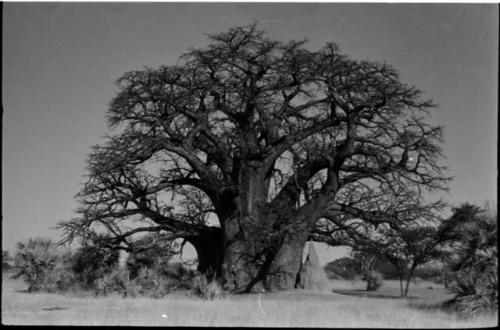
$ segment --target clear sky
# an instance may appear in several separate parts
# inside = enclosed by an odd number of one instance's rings
[[[446,125],[443,148],[453,181],[444,199],[453,204],[467,201],[480,204],[487,200],[496,202],[497,169],[498,11],[497,4],[347,4],[333,3],[313,4],[255,3],[251,4],[95,3],[3,3],[3,56],[2,217],[2,249],[13,249],[17,241],[30,237],[41,236],[57,239],[59,232],[51,228],[59,221],[72,217],[76,204],[73,198],[84,179],[86,154],[106,131],[105,114],[108,103],[116,91],[114,81],[126,71],[164,64],[173,64],[189,47],[207,44],[205,33],[220,32],[236,25],[245,25],[255,19],[275,38],[284,40],[306,37],[310,40],[309,47],[315,49],[330,41],[338,42],[343,52],[355,58],[386,61],[400,70],[402,80],[423,89],[439,106],[432,118],[433,123]],[[323,261],[327,259],[324,249],[320,249]]]

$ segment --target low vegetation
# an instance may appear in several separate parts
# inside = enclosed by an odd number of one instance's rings
[[[225,293],[220,284],[216,281],[213,280],[209,281],[205,275],[199,275],[194,280],[193,287],[191,292],[196,296],[201,298],[207,300],[221,299],[225,297]]]
[[[92,292],[98,296],[105,296],[113,293],[117,293],[127,297],[141,296],[155,298],[161,298],[174,290],[181,289],[189,290],[193,288],[196,272],[185,267],[181,262],[170,262],[158,253],[151,253],[148,258],[131,254],[125,267],[118,267],[118,252],[95,245],[84,245],[74,251],[64,250],[49,239],[36,238],[18,243],[16,253],[13,259],[12,274],[13,279],[22,279],[27,285],[27,292],[69,292],[82,291]]]
[[[98,299],[110,298],[115,296],[138,299],[179,297],[181,291],[185,297],[196,297],[200,300],[240,300],[237,295],[229,295],[222,287],[219,282],[188,268],[183,263],[172,261],[175,251],[172,245],[151,244],[149,249],[139,248],[136,253],[130,254],[125,265],[118,265],[118,253],[103,246],[86,244],[73,251],[64,249],[48,239],[34,238],[18,244],[12,259],[7,251],[3,251],[3,263],[12,267],[3,274],[9,274],[12,280],[23,280],[27,293],[85,293]],[[489,317],[498,313],[497,224],[496,214],[474,206],[466,204],[454,209],[454,215],[442,224],[441,231],[449,244],[443,248],[440,256],[421,266],[420,272],[415,271],[419,276],[412,276],[412,284],[417,292],[417,296],[410,294],[408,298],[418,298],[420,302],[414,301],[404,307],[425,310],[432,310],[450,314],[457,318]],[[317,298],[336,301],[331,295],[336,294],[374,299],[387,298],[398,298],[397,281],[385,278],[379,270],[378,256],[375,250],[369,253],[365,251],[354,251],[352,255],[327,264],[325,270],[333,286],[343,283],[367,283],[363,291],[358,288],[335,289],[331,292],[318,293]],[[307,291],[295,290],[296,294],[306,295]],[[404,294],[401,299],[408,295],[408,285]],[[278,292],[266,297],[281,296]]]
[[[86,289],[92,289],[94,286],[97,280],[102,278],[113,271],[118,266],[118,251],[100,247],[97,245],[89,245],[85,244],[74,252],[71,257],[70,264],[71,269],[74,274],[79,285]]]
[[[498,266],[497,243],[497,214],[487,209],[465,203],[454,209],[454,215],[445,223],[453,229],[446,232],[453,239],[446,257],[451,277],[450,290],[456,294],[455,298],[448,302],[448,306],[465,315],[475,315],[498,310]]]
[[[23,279],[28,286],[27,292],[39,291],[54,292],[67,290],[73,285],[75,277],[75,273],[70,270],[70,262],[71,256],[67,253],[58,250],[51,240],[40,238],[30,239],[25,242],[19,242],[17,245],[17,251],[14,257],[14,263],[13,268],[14,272],[13,277]]]
[[[210,301],[198,298],[188,292],[174,291],[161,299],[153,299],[141,296],[123,298],[119,295],[110,295],[97,297],[65,294],[31,293],[21,292],[26,285],[20,281],[6,277],[3,283],[2,316],[2,324],[45,325],[79,325],[90,326],[94,325],[133,326],[177,326],[308,327],[344,328],[348,327],[389,328],[448,328],[495,327],[497,320],[496,315],[482,315],[467,319],[460,318],[458,314],[436,307],[451,296],[441,286],[424,281],[414,286],[409,298],[398,298],[399,294],[398,281],[386,280],[385,284],[376,292],[363,291],[365,284],[359,281],[331,280],[332,288],[344,290],[347,294],[341,294],[330,292],[311,292],[299,290],[258,294],[238,295],[227,295],[223,298]],[[429,290],[428,286],[433,286],[434,290]],[[357,296],[352,293],[367,295]]]
[[[3,250],[2,253],[2,272],[10,270],[12,267],[12,262],[13,260],[11,256],[9,251]]]

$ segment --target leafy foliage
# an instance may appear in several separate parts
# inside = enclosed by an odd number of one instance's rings
[[[389,225],[346,227],[342,232],[340,238],[344,245],[349,245],[357,255],[361,266],[368,264],[361,270],[366,271],[374,270],[376,258],[384,259],[392,265],[400,281],[401,296],[407,296],[411,280],[417,268],[441,256],[443,244],[447,241],[448,237],[443,234],[445,225],[437,212],[445,205],[439,202],[432,205],[426,204],[430,207],[425,210],[425,204],[418,199],[409,201],[417,204],[410,212],[404,211],[398,224]]]
[[[361,274],[361,279],[367,282],[367,291],[375,291],[382,285],[383,281],[383,275],[379,272],[375,270],[376,263],[377,259],[376,254],[366,251],[359,251],[353,250],[352,254],[353,258],[357,261],[360,266]]]
[[[179,283],[174,279],[168,277],[154,269],[148,268],[142,268],[132,282],[131,285],[135,286],[135,290],[139,295],[144,296],[155,298],[161,298],[172,291],[179,288]]]
[[[26,242],[18,242],[16,253],[14,257],[14,264],[13,268],[14,272],[13,278],[22,278],[28,285],[28,292],[41,290],[51,292],[67,289],[74,284],[74,276],[68,266],[68,260],[71,254],[64,254],[57,250],[55,245],[51,240],[42,238],[31,238]]]
[[[117,293],[127,297],[143,296],[154,298],[161,298],[174,290],[185,289],[189,290],[193,288],[195,275],[195,272],[188,269],[181,263],[170,263],[162,266],[158,265],[150,267],[142,267],[134,274],[126,268],[116,268],[111,272],[97,279],[95,283],[96,295],[107,295],[111,293]]]
[[[326,264],[324,268],[328,278],[333,279],[339,278],[341,279],[352,280],[356,278],[361,276],[362,272],[360,263],[351,257],[342,257]],[[381,257],[376,255],[374,264],[373,269],[377,271],[382,275],[384,279],[392,279],[397,278],[397,273],[392,265],[387,261]]]
[[[382,286],[383,282],[383,275],[379,272],[373,269],[369,270],[363,271],[362,280],[367,282],[366,292],[367,291],[376,291]]]
[[[164,269],[168,268],[168,264],[173,256],[178,253],[178,249],[177,245],[174,241],[164,237],[160,234],[149,234],[133,242],[133,251],[128,256],[126,262],[127,268],[134,279],[142,268],[147,268]]]
[[[77,279],[82,285],[84,287],[92,287],[97,279],[100,278],[113,271],[116,267],[118,263],[118,251],[101,247],[98,245],[88,245],[86,244],[81,247],[73,254],[71,262],[71,268]]]
[[[329,279],[335,279],[340,277],[341,279],[352,280],[361,273],[361,268],[359,264],[355,259],[348,257],[344,257],[333,261],[326,264],[324,268],[326,274]]]
[[[450,290],[457,295],[450,304],[460,311],[468,315],[474,315],[491,310],[498,310],[498,266],[497,243],[497,212],[490,212],[477,206],[466,203],[454,208],[454,213],[446,223],[446,228],[452,228],[445,233],[452,239],[450,255],[448,259],[453,281]]]
[[[10,252],[6,250],[2,250],[2,272],[10,270],[12,268],[12,264],[13,259],[10,255]]]
[[[105,296],[111,293],[117,292],[122,294],[124,298],[128,296],[135,297],[137,293],[135,288],[132,284],[130,280],[130,275],[127,269],[119,268],[115,268],[114,270],[107,274],[99,278],[95,282],[95,289],[96,295],[101,295]]]

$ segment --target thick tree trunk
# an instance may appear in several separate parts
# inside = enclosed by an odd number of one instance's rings
[[[198,271],[206,275],[210,280],[215,279],[220,280],[222,277],[223,251],[223,237],[221,229],[216,227],[210,227],[209,229],[201,232],[197,236],[186,239],[194,246],[197,253],[198,261]]]
[[[248,285],[261,273],[261,269],[268,258],[264,242],[266,238],[266,230],[269,224],[266,218],[262,216],[261,212],[267,200],[268,185],[263,168],[258,162],[250,163],[241,165],[238,174],[238,191],[231,195],[223,202],[233,207],[224,209],[224,214],[219,213],[223,227],[224,259],[222,268],[225,288],[234,291],[240,292],[248,289]]]
[[[236,218],[232,223],[237,223],[241,232],[232,234],[233,241],[227,241],[224,253],[224,265],[223,270],[227,288],[232,290],[248,292],[252,290],[282,290],[295,288],[301,268],[303,251],[310,234],[310,222],[299,222],[295,225],[269,215],[264,215]]]
[[[256,232],[244,242],[239,241],[226,249],[224,256],[224,266],[223,273],[226,280],[225,287],[233,291],[242,292],[259,291],[263,289],[270,290],[283,290],[296,288],[299,274],[301,269],[303,252],[305,244],[308,238],[308,234],[304,232],[299,235],[288,236],[273,252],[272,247],[259,245],[260,238]]]
[[[304,213],[300,219],[295,217],[294,210],[296,206],[292,200],[284,200],[281,205],[268,205],[267,201],[269,182],[266,176],[265,169],[257,163],[242,164],[238,172],[238,190],[224,196],[217,211],[221,224],[223,235],[224,256],[222,265],[223,283],[225,288],[234,292],[246,292],[264,289],[272,290],[293,289],[296,285],[298,275],[300,271],[304,246],[309,237],[312,221],[318,215],[313,211]]]
[[[300,231],[293,235],[288,235],[275,257],[265,282],[265,286],[267,290],[283,290],[296,288],[298,284],[302,263],[302,259],[304,248],[309,236],[307,231]]]

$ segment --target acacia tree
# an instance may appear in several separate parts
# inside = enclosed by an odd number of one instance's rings
[[[403,297],[408,295],[410,284],[416,269],[420,266],[434,259],[438,258],[441,254],[441,249],[443,242],[436,227],[428,226],[420,226],[400,231],[395,235],[386,235],[390,243],[380,249],[382,256],[390,262],[394,267],[398,274],[400,282],[400,292]]]
[[[307,240],[325,236],[350,216],[372,223],[397,222],[396,210],[383,199],[386,191],[396,191],[401,198],[412,191],[424,189],[441,189],[446,181],[439,163],[442,128],[426,123],[426,116],[433,103],[423,98],[420,90],[400,82],[396,70],[384,63],[356,60],[342,54],[334,43],[329,43],[317,51],[306,49],[304,39],[283,42],[272,39],[254,23],[209,36],[209,46],[189,50],[176,65],[127,72],[117,82],[118,90],[108,109],[108,123],[115,133],[107,138],[106,142],[93,148],[88,160],[88,180],[78,196],[81,206],[75,219],[61,224],[67,240],[82,236],[101,227],[113,234],[115,244],[125,248],[134,235],[146,232],[163,231],[192,243],[198,254],[200,272],[209,271],[229,289],[248,292],[256,285],[264,285],[268,288],[292,288],[300,268],[302,250]],[[193,205],[192,196],[200,197]]]
[[[372,225],[354,226],[346,226],[333,237],[338,244],[351,246],[354,252],[363,255],[376,256],[389,262],[394,268],[399,278],[400,284],[400,293],[402,297],[407,296],[411,281],[417,268],[428,262],[442,257],[446,253],[443,249],[450,239],[452,227],[448,222],[442,219],[438,214],[446,204],[441,202],[431,203],[423,203],[416,201],[411,201],[414,205],[412,212],[400,215],[398,226],[390,226],[383,224],[377,227]]]

